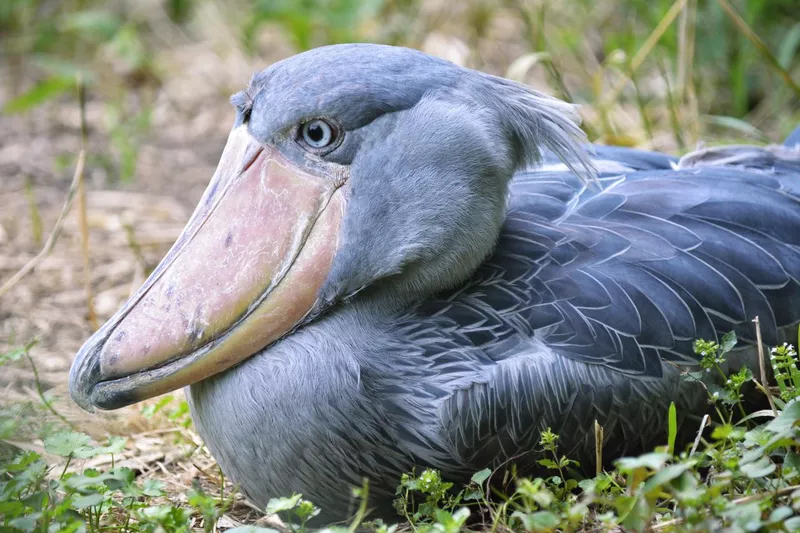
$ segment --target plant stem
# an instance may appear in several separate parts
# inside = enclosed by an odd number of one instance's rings
[[[768,401],[773,412],[777,418],[778,414],[772,395],[770,391],[766,376],[766,369],[764,352],[759,317],[757,316],[752,320],[755,324],[759,360],[760,374],[760,379],[762,387],[766,394]]]
[[[69,212],[76,192],[84,171],[85,163],[85,153],[82,149],[79,153],[73,179],[69,189],[67,193],[67,197],[57,220],[49,237],[41,251],[33,258],[29,261],[0,287],[0,299],[15,285],[23,278],[35,269],[49,254],[52,250],[61,232],[66,217]]]
[[[31,366],[34,376],[37,392],[42,402],[48,409],[52,413],[69,427],[74,430],[78,429],[52,406],[52,403],[45,398],[44,391],[42,387],[37,368],[29,350],[29,345],[24,348],[24,352]]]

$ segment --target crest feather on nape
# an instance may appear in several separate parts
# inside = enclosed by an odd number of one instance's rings
[[[487,90],[479,92],[489,105],[497,110],[502,125],[506,133],[510,135],[517,161],[518,168],[533,166],[541,161],[543,148],[549,149],[571,170],[577,174],[587,185],[596,181],[597,173],[591,158],[593,149],[580,125],[581,118],[578,112],[578,106],[534,90],[522,84],[502,78],[485,74],[483,78],[491,85]]]

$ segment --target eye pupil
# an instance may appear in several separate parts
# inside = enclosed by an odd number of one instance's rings
[[[299,137],[302,145],[307,149],[316,150],[320,150],[333,144],[338,139],[338,129],[326,120],[322,119],[316,119],[301,124]]]
[[[320,124],[316,122],[309,125],[308,130],[308,135],[311,140],[318,143],[322,140],[324,136],[324,132],[323,128],[319,125]]]

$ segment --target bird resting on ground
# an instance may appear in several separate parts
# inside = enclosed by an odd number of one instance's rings
[[[113,409],[185,386],[196,428],[227,475],[260,507],[273,497],[300,493],[322,508],[319,524],[346,519],[354,509],[350,488],[369,478],[372,515],[391,519],[394,490],[402,473],[421,467],[439,468],[445,478],[465,482],[473,472],[514,461],[522,473],[537,468],[535,448],[545,427],[559,434],[562,452],[593,467],[595,419],[605,428],[604,457],[610,459],[663,444],[670,401],[682,418],[700,415],[708,408],[704,388],[679,378],[682,370],[698,363],[691,344],[698,338],[713,340],[732,330],[744,341],[730,359],[739,365],[755,366],[753,317],[759,316],[765,344],[788,341],[800,320],[800,156],[796,146],[714,148],[682,158],[627,149],[586,145],[574,107],[518,84],[404,48],[365,44],[322,47],[281,61],[254,76],[248,88],[232,98],[237,116],[216,172],[182,235],[142,287],[79,351],[70,374],[71,395],[84,409]]]

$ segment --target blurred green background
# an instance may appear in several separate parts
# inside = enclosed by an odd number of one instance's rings
[[[484,0],[140,0],[3,0],[0,4],[0,48],[3,54],[2,113],[23,115],[43,106],[75,105],[75,78],[80,77],[87,87],[90,101],[104,103],[101,135],[107,146],[95,159],[107,167],[107,177],[126,181],[135,177],[139,144],[151,134],[153,110],[166,86],[206,69],[200,98],[191,106],[217,105],[248,81],[239,71],[254,70],[293,53],[324,44],[354,41],[369,41],[416,47],[480,70],[511,77],[568,100],[583,104],[584,126],[592,141],[684,152],[701,142],[778,142],[800,122],[798,103],[800,72],[800,9],[796,0]],[[213,69],[213,62],[228,67],[233,63],[241,66],[234,76],[229,68]]]

